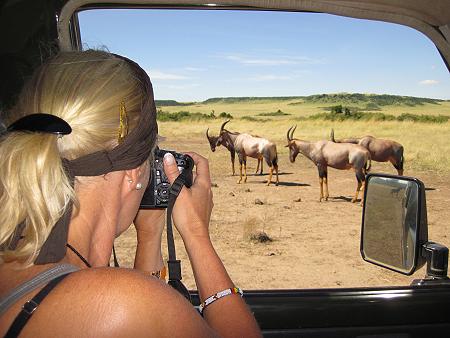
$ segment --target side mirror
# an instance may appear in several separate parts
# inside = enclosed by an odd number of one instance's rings
[[[360,250],[364,260],[407,275],[411,275],[418,269],[423,266],[426,260],[422,253],[422,247],[428,241],[426,204],[424,184],[418,179],[401,176],[395,176],[375,174],[369,174],[366,179],[362,226],[361,245]]]
[[[448,264],[448,248],[440,244],[428,241],[427,218],[425,191],[424,185],[419,179],[407,177],[377,174],[369,174],[366,178],[360,250],[363,259],[371,263],[408,275],[412,274],[427,262],[427,266],[425,278],[420,280],[414,280],[412,284],[419,285],[437,283],[450,284],[450,280],[447,276]]]

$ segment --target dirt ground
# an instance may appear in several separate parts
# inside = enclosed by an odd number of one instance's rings
[[[264,182],[268,176],[254,175],[257,161],[253,159],[248,160],[248,180],[246,184],[236,184],[238,176],[231,176],[231,165],[228,151],[221,147],[213,154],[204,138],[185,138],[176,145],[166,141],[160,147],[180,151],[196,151],[209,159],[212,177],[215,206],[211,218],[210,231],[213,242],[235,284],[245,289],[275,289],[357,287],[400,285],[408,285],[414,279],[423,277],[425,273],[424,267],[412,276],[405,276],[363,261],[359,252],[362,206],[350,202],[356,187],[354,172],[329,169],[330,200],[319,203],[319,187],[317,170],[309,160],[299,154],[295,163],[290,164],[286,148],[279,150],[280,184],[267,187]],[[429,239],[450,247],[450,190],[449,177],[430,172],[405,172],[405,175],[413,176],[422,180],[427,188],[427,199]],[[116,241],[116,249],[122,266],[132,266],[135,248],[135,234],[132,227]],[[176,232],[177,256],[182,260],[183,280],[188,288],[196,289],[190,265],[181,240]],[[390,164],[373,162],[371,172],[396,173]],[[262,243],[250,240],[250,234],[265,231],[272,241]],[[236,162],[236,174],[240,169]],[[256,204],[258,198],[263,204]],[[265,164],[264,174],[268,169]]]

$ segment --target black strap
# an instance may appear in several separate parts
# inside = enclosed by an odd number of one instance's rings
[[[92,267],[90,263],[76,250],[73,246],[68,243],[66,243],[66,247],[68,247],[73,253],[77,255],[80,260],[85,264],[87,268],[91,268]]]
[[[184,185],[189,182],[188,174],[188,170],[183,170],[179,175],[171,186],[169,190],[169,200],[167,210],[167,228],[168,264],[168,275],[169,277],[168,284],[175,288],[179,292],[191,302],[190,293],[180,280],[182,279],[181,272],[181,261],[176,259],[176,253],[174,241],[172,222],[172,211],[177,197],[181,191]]]
[[[114,267],[120,267],[116,254],[114,244],[113,246],[113,253]]]
[[[30,300],[25,303],[22,307],[22,309],[17,316],[4,337],[5,338],[9,338],[18,337],[20,333],[39,305],[42,301],[58,283],[62,281],[66,277],[71,273],[67,273],[56,278],[51,281],[43,288]]]

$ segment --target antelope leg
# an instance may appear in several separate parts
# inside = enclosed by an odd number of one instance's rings
[[[320,187],[320,195],[319,202],[321,202],[324,198],[324,194],[323,190],[324,178],[326,184],[327,171],[327,167],[322,165],[318,164],[317,168],[318,168],[319,179]]]
[[[238,181],[237,182],[239,185],[241,183],[242,179],[242,165],[240,162],[240,168],[239,166],[240,172],[240,176]]]
[[[247,173],[246,160],[244,163],[244,183],[247,182]]]
[[[267,182],[267,186],[269,186],[271,183],[273,172],[273,167],[270,167],[269,170],[269,177]]]
[[[263,158],[260,159],[261,165],[261,169],[260,167],[261,171],[260,169],[260,175],[264,174],[263,173]]]
[[[364,198],[365,180],[364,182],[363,180],[361,188],[360,191],[361,189],[362,195],[360,205],[363,206]]]
[[[233,152],[231,152],[231,156],[232,170],[232,174],[234,177],[235,173],[235,153]]]
[[[260,166],[260,160],[258,157],[257,162],[258,160],[257,165],[257,169],[256,167],[255,176],[257,174]]]
[[[328,187],[328,183],[327,176],[323,178],[323,180],[325,187],[325,201],[328,201],[329,195]]]
[[[320,190],[320,195],[319,202],[321,202],[323,198],[323,178],[321,177],[319,178]]]
[[[355,197],[350,201],[353,203],[355,203],[357,201],[359,193],[361,186],[362,185],[360,181],[358,179],[357,189],[356,187]]]
[[[275,168],[276,174],[276,185],[280,184],[279,183],[278,170],[278,164]]]

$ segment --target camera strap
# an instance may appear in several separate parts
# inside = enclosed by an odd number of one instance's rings
[[[173,233],[172,220],[172,213],[175,202],[184,185],[186,185],[189,181],[188,176],[188,170],[183,170],[176,179],[171,186],[169,190],[169,200],[167,210],[167,228],[168,264],[168,284],[175,288],[178,291],[186,298],[191,302],[191,298],[188,290],[181,281],[182,278],[181,273],[181,261],[176,259],[176,253]]]

